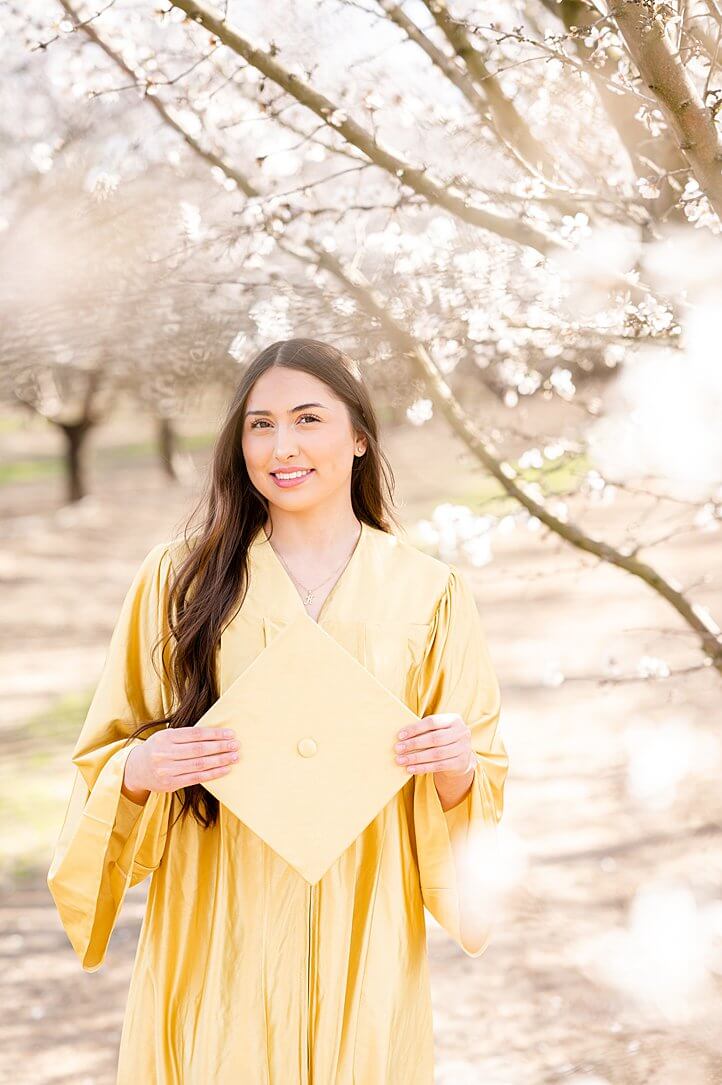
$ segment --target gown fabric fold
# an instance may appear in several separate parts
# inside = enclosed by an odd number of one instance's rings
[[[98,685],[72,755],[76,775],[47,878],[62,924],[84,971],[100,969],[127,889],[150,877],[147,901],[132,972],[118,1056],[117,1085],[379,1085],[433,1085],[433,1034],[424,906],[467,956],[479,957],[488,945],[492,925],[479,909],[479,869],[494,853],[476,844],[491,837],[502,814],[508,759],[499,730],[500,696],[475,598],[460,571],[389,533],[364,523],[355,551],[324,603],[318,623],[419,716],[457,711],[471,728],[476,767],[470,792],[444,813],[432,773],[413,775],[315,885],[311,885],[221,804],[217,825],[205,830],[191,817],[177,819],[178,796],[153,791],[142,806],[121,792],[125,759],[141,739],[126,740],[140,724],[169,714],[172,694],[160,660],[168,658],[167,592],[173,568],[183,559],[183,539],[158,544],[146,555],[124,598]],[[249,588],[242,606],[223,631],[218,656],[219,696],[269,643],[269,638],[306,608],[262,529],[249,549]]]

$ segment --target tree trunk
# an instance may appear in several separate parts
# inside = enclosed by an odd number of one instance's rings
[[[179,477],[177,469],[177,436],[173,423],[169,418],[161,417],[158,421],[158,444],[161,466],[164,473],[171,481],[177,482]]]
[[[65,438],[65,449],[64,454],[66,473],[66,491],[68,502],[73,503],[82,499],[87,494],[86,481],[86,440],[93,424],[90,420],[84,419],[78,422],[70,423],[55,422]]]

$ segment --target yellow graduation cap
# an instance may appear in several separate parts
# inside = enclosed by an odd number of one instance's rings
[[[221,802],[311,884],[316,883],[346,848],[356,839],[411,776],[394,758],[398,730],[420,718],[305,612],[301,612],[271,641],[194,726],[232,728],[239,743],[239,759],[225,776],[202,783]]]

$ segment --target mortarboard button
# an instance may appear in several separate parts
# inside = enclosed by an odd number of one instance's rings
[[[202,783],[224,806],[311,884],[316,883],[411,778],[403,765],[396,763],[395,744],[399,730],[420,719],[417,715],[304,610],[282,628],[194,725],[232,729],[239,743],[239,757],[226,775]]]

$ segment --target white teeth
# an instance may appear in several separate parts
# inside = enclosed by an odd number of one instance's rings
[[[288,473],[274,472],[276,478],[283,479],[289,479],[301,477],[311,472],[308,470],[305,471],[301,471]]]

